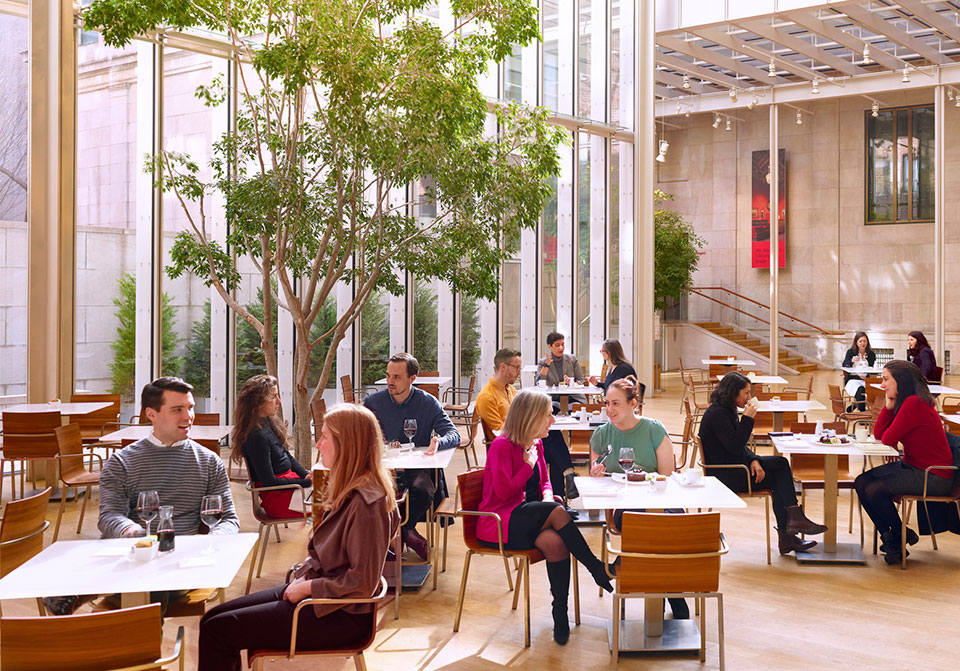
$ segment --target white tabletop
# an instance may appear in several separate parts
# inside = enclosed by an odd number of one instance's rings
[[[658,493],[651,484],[641,483],[626,483],[610,477],[592,477],[576,476],[575,483],[581,495],[579,508],[588,509],[653,509],[676,508],[742,508],[747,506],[741,498],[713,476],[706,476],[701,479],[703,486],[689,487],[681,485],[677,478],[669,476],[666,490]]]
[[[950,415],[941,413],[940,415],[943,420],[955,423],[960,423],[960,414],[954,414]]]
[[[0,599],[11,599],[86,594],[134,593],[228,587],[256,542],[257,533],[198,535],[176,536],[174,552],[159,555],[154,559],[144,563],[132,561],[127,550],[133,546],[134,538],[62,541],[54,543],[0,580]],[[216,551],[209,555],[202,554],[210,538]]]
[[[210,426],[192,425],[188,436],[195,441],[208,440],[219,440],[231,433],[233,425],[218,425]],[[131,440],[136,441],[146,437],[152,430],[152,425],[144,425],[128,426],[100,437],[100,441],[114,441]]]
[[[2,408],[2,412],[36,413],[58,411],[63,415],[86,415],[107,408],[113,404],[109,402],[94,402],[72,403],[63,402],[56,406],[53,406],[47,403],[41,403],[21,404]]]
[[[952,388],[947,386],[935,384],[928,384],[928,388],[931,394],[931,395],[952,394],[960,394],[960,390]],[[881,384],[873,383],[870,387],[877,389],[882,389]]]
[[[451,382],[452,378],[450,377],[422,376],[418,376],[413,382],[414,385],[445,385]],[[373,383],[377,385],[386,385],[387,382],[386,378],[382,378]]]
[[[875,366],[871,367],[866,366],[864,367],[842,367],[842,370],[847,373],[859,375],[881,375],[883,368]]]
[[[785,385],[789,381],[779,375],[755,375],[753,376],[747,376],[751,383],[772,385],[781,384]],[[724,375],[717,375],[714,377],[718,380],[723,379]]]
[[[849,443],[843,444],[828,444],[818,442],[815,436],[808,434],[795,434],[790,436],[771,436],[774,445],[779,452],[786,454],[813,454],[824,455],[828,454],[862,456],[898,456],[900,452],[873,439],[859,443],[851,438]]]
[[[814,410],[826,410],[826,407],[820,402],[814,399],[809,400],[782,400],[777,403],[770,401],[758,401],[758,410],[762,412],[772,412],[776,413],[785,412],[806,412]]]
[[[529,364],[522,367],[521,371],[525,373],[537,373],[540,367],[535,364]]]
[[[731,359],[702,359],[701,363],[708,366],[712,364],[728,366],[756,366],[755,362],[751,360]]]
[[[587,386],[574,384],[567,386],[540,386],[540,385],[525,387],[525,389],[532,389],[550,395],[592,395],[604,393],[599,387],[591,386]]]
[[[593,431],[607,422],[605,421],[599,421],[599,415],[593,415],[593,419],[586,422],[581,421],[579,417],[579,413],[569,416],[555,416],[555,421],[551,428],[554,430],[569,431]]]
[[[425,455],[425,447],[411,450],[401,450],[398,456],[387,456],[382,459],[382,464],[387,468],[392,470],[401,469],[444,469],[450,464],[456,449],[439,450],[432,455]],[[320,461],[313,465],[313,470],[318,471],[327,470]]]

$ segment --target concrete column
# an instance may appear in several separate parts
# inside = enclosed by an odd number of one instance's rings
[[[769,184],[770,192],[770,223],[769,227],[770,245],[769,261],[770,265],[769,277],[770,281],[770,318],[769,337],[770,345],[770,375],[777,375],[779,364],[778,358],[779,346],[779,299],[778,295],[779,269],[779,188],[779,179],[778,104],[771,104],[769,112],[769,152],[770,180]]]
[[[55,397],[68,399],[74,388],[74,359],[76,140],[76,33],[73,20],[73,3],[69,0],[53,2],[31,2],[28,9],[29,71],[28,93],[30,104],[29,127],[27,237],[27,402],[42,402]]]
[[[945,221],[944,195],[945,133],[945,86],[939,85],[934,88],[935,120],[935,166],[934,175],[935,183],[934,254],[934,324],[935,338],[933,347],[938,363],[944,365],[945,335],[945,304],[944,293],[945,270],[944,265]],[[949,370],[944,366],[944,374],[949,374]]]

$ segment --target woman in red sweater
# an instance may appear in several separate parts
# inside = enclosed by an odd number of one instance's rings
[[[539,549],[544,556],[553,600],[554,640],[563,646],[570,636],[567,610],[571,565],[568,555],[572,554],[589,570],[597,584],[608,591],[612,591],[611,581],[601,560],[594,554],[562,505],[554,500],[542,448],[542,439],[547,435],[554,420],[550,398],[545,394],[532,390],[521,390],[510,404],[501,435],[494,440],[488,449],[479,511],[498,514],[501,524],[493,517],[480,517],[477,522],[477,538],[490,547],[499,548],[498,530],[502,534],[503,548],[514,550]]]
[[[931,466],[952,466],[952,454],[947,442],[943,425],[923,375],[917,366],[907,361],[895,360],[886,364],[882,373],[882,386],[885,396],[885,405],[875,425],[875,437],[884,444],[893,447],[903,443],[903,460],[884,464],[863,473],[856,479],[855,486],[862,505],[874,523],[883,541],[881,548],[888,564],[898,564],[902,561],[901,530],[902,524],[893,501],[895,497],[905,494],[921,494],[924,490],[925,469]],[[953,471],[932,469],[927,480],[927,493],[931,495],[944,495],[951,489]],[[912,545],[918,541],[917,533],[907,529],[907,542]]]

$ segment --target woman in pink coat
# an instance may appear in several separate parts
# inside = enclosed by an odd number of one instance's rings
[[[612,586],[603,564],[592,551],[562,505],[554,499],[543,454],[541,439],[547,435],[553,422],[552,407],[548,395],[532,390],[520,391],[510,405],[501,435],[493,441],[488,450],[479,511],[497,513],[502,521],[503,548],[515,550],[539,549],[545,557],[553,601],[554,639],[558,644],[564,645],[570,636],[567,608],[570,575],[570,553],[590,571],[598,585],[612,593]],[[493,547],[498,547],[498,526],[494,518],[482,517],[477,522],[477,535],[479,540]]]

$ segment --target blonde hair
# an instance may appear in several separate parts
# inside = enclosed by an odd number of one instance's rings
[[[502,433],[513,443],[526,447],[532,445],[539,437],[537,433],[539,426],[545,416],[551,414],[552,410],[550,397],[543,393],[529,388],[519,392],[510,404],[504,424]]]
[[[379,424],[372,412],[361,405],[345,403],[335,407],[324,417],[324,427],[328,428],[334,442],[336,456],[321,503],[324,510],[334,510],[340,507],[352,492],[368,484],[375,484],[384,492],[386,511],[392,511],[396,506],[393,482],[381,461],[383,441]]]

